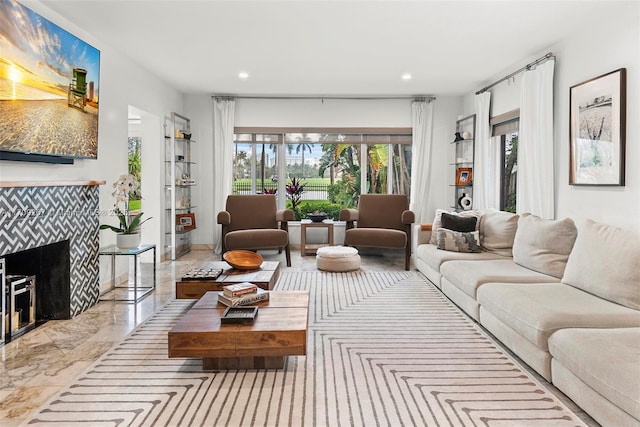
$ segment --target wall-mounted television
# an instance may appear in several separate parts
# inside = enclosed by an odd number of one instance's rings
[[[98,154],[98,132],[100,51],[14,0],[0,0],[0,159],[69,163],[76,158],[96,159]]]

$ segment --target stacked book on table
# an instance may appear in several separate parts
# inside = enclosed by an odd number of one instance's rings
[[[248,305],[264,301],[269,299],[269,292],[260,288],[255,284],[248,282],[244,282],[236,284],[228,285],[223,287],[223,291],[218,292],[218,302],[230,307]]]

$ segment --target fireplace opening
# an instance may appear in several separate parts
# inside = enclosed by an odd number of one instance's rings
[[[70,319],[70,260],[69,239],[27,250],[5,255],[5,314],[14,316],[17,323],[26,326],[33,320],[36,327],[49,320]],[[7,342],[19,335],[7,331],[5,338]],[[16,313],[10,313],[12,298],[16,309]],[[16,288],[12,294],[11,282],[16,282]]]

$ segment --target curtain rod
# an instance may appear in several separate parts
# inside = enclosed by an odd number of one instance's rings
[[[475,93],[477,95],[482,93],[486,91],[496,85],[524,71],[528,70],[542,62],[556,57],[550,52],[545,55],[506,76],[498,80],[483,88]]]
[[[219,100],[242,99],[258,99],[281,100],[322,100],[320,101],[329,100],[404,100],[402,99],[430,102],[434,101],[437,97],[433,96],[422,95],[410,96],[362,96],[358,97],[352,96],[271,96],[249,95],[213,95],[212,98]]]

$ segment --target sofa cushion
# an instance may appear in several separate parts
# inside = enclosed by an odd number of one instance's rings
[[[480,218],[479,227],[482,248],[487,251],[495,253],[504,256],[512,257],[512,248],[518,224],[518,215],[490,208],[485,210]]]
[[[595,391],[637,419],[640,419],[640,374],[638,370],[640,366],[640,328],[592,329],[573,328],[560,330],[552,334],[549,340],[549,351],[553,358]]]
[[[526,213],[519,218],[513,246],[513,260],[518,264],[535,271],[553,276],[559,279],[563,276],[565,267],[577,236],[577,229],[573,221],[569,218],[558,220],[550,220]]]
[[[630,308],[640,309],[640,237],[622,229],[588,220],[586,220],[579,233],[566,267],[562,282]]]
[[[478,288],[478,303],[493,315],[542,350],[548,351],[548,339],[551,334],[560,329],[577,327],[594,328],[640,327],[640,312],[611,302],[570,286],[559,283],[555,284],[522,284],[518,285],[497,283],[486,283]]]
[[[489,260],[479,263],[468,261],[453,261],[443,264],[440,271],[443,277],[446,277],[448,281],[471,297],[475,299],[477,290],[479,286],[489,282],[510,283],[559,283],[559,280],[551,276],[545,275],[525,268],[516,264],[510,259],[503,259],[495,260]]]
[[[437,231],[441,226],[441,217],[442,213],[448,213],[452,215],[457,215],[463,217],[474,217],[479,219],[482,215],[481,211],[475,210],[466,211],[460,212],[449,212],[443,209],[436,209],[436,213],[432,225],[432,232],[431,237],[429,243],[435,245],[437,244]]]
[[[506,258],[496,254],[487,252],[473,253],[454,252],[439,250],[436,245],[430,244],[422,244],[417,246],[415,256],[434,270],[439,272],[443,263],[453,260],[481,260],[504,259]]]
[[[370,228],[355,228],[345,231],[345,245],[352,246],[387,248],[405,248],[407,241],[407,234],[402,231],[394,229]]]
[[[441,228],[452,230],[458,232],[473,232],[477,230],[477,218],[473,216],[471,217],[465,217],[458,215],[443,212],[441,215]]]
[[[238,230],[227,233],[225,237],[225,243],[227,248],[231,250],[238,249],[265,249],[288,246],[288,235],[287,231],[276,229],[251,229],[249,230]]]
[[[479,234],[477,231],[471,232],[460,232],[444,228],[438,228],[437,245],[438,249],[457,252],[478,253],[480,252],[479,239]]]

